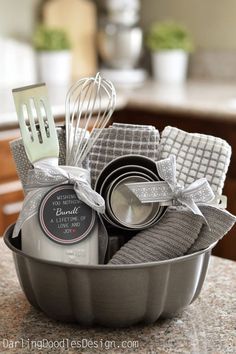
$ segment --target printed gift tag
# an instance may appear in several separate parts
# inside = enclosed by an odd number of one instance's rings
[[[46,235],[52,240],[61,244],[73,244],[81,241],[89,234],[93,227],[95,222],[95,211],[85,203],[78,199],[73,187],[73,185],[60,185],[50,190],[43,199],[39,208],[39,221],[42,228]]]

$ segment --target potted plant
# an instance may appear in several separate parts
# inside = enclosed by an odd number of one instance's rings
[[[152,52],[152,61],[154,76],[155,79],[161,82],[176,83],[183,83],[186,77],[188,62],[188,53],[193,50],[193,40],[185,27],[177,23],[169,21],[165,21],[160,23],[156,22],[152,24],[148,32],[146,42],[148,47]]]
[[[38,53],[38,63],[40,80],[41,80],[49,84],[65,84],[69,83],[71,75],[71,58],[70,43],[67,34],[64,30],[56,28],[51,28],[44,26],[39,26],[36,31],[33,40],[34,46]]]

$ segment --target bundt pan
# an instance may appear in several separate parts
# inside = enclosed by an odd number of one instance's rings
[[[211,251],[215,243],[208,248],[190,255],[164,261],[131,265],[100,265],[94,266],[70,265],[49,261],[43,261],[24,254],[21,250],[21,242],[20,237],[12,239],[13,224],[6,231],[4,237],[5,243],[13,253],[18,278],[25,295],[32,306],[43,311],[48,317],[65,322],[76,322],[83,326],[100,325],[108,327],[125,327],[139,323],[149,324],[155,322],[159,317],[170,318],[194,301],[200,293],[207,271]]]

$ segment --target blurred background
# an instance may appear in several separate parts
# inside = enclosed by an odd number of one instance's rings
[[[63,124],[65,95],[69,85],[80,78],[100,71],[102,75],[114,82],[118,94],[117,108],[112,121],[139,124],[153,124],[161,131],[168,124],[187,131],[214,135],[226,139],[232,146],[232,160],[225,186],[224,192],[228,197],[228,209],[236,214],[236,50],[236,2],[232,0],[225,2],[210,0],[201,1],[189,0],[95,0],[0,0],[0,236],[10,223],[15,221],[22,204],[23,195],[9,147],[9,141],[20,135],[11,92],[12,88],[43,82],[47,84],[54,115],[58,124]],[[235,227],[227,237],[218,244],[214,251],[217,255],[236,260],[236,232]]]
[[[34,36],[39,24],[64,29],[69,37],[73,54],[72,65],[72,79],[94,72],[100,67],[114,69],[110,74],[119,76],[118,69],[136,69],[136,78],[132,76],[132,70],[126,72],[131,81],[142,81],[146,75],[141,69],[151,70],[151,54],[145,42],[146,35],[151,24],[157,21],[173,20],[186,27],[191,35],[194,45],[194,50],[191,54],[188,77],[202,77],[207,75],[212,79],[231,79],[236,77],[234,68],[235,62],[235,16],[236,4],[234,0],[229,0],[224,4],[210,0],[198,2],[191,0],[168,0],[164,1],[156,0],[141,1],[127,0],[99,0],[95,1],[83,0],[10,0],[6,1],[0,0],[0,83],[1,87],[27,82],[34,82],[38,77],[38,63],[39,51],[35,50]],[[116,52],[122,59],[117,58],[115,63]],[[123,45],[118,46],[119,40],[123,42]],[[119,47],[115,50],[114,43]],[[60,50],[60,45],[56,50]]]

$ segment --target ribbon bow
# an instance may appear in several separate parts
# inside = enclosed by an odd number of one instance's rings
[[[92,189],[89,180],[89,172],[82,168],[78,168],[74,167],[76,175],[72,172],[68,172],[59,166],[54,166],[50,164],[47,160],[42,160],[34,169],[29,172],[28,178],[28,182],[26,188],[28,190],[39,188],[55,186],[59,184],[72,184],[77,197],[93,209],[100,213],[105,213],[105,202],[101,195]]]
[[[176,177],[176,159],[175,155],[170,155],[168,158],[161,160],[156,163],[158,174],[163,180],[163,181],[132,183],[127,184],[127,186],[136,196],[142,203],[155,202],[166,202],[173,201],[177,204],[179,203],[187,207],[195,214],[202,216],[207,224],[207,222],[204,216],[198,207],[196,203],[206,203],[212,201],[215,197],[210,185],[206,178],[201,178],[195,181],[186,187],[178,184]]]
[[[89,173],[87,170],[80,168],[74,168],[76,172],[76,175],[70,172],[68,172],[58,166],[54,166],[45,160],[37,164],[34,169],[29,172],[28,181],[26,188],[27,194],[24,200],[22,209],[14,229],[13,238],[18,236],[19,232],[25,221],[37,213],[41,201],[44,195],[49,191],[51,187],[63,184],[71,184],[74,186],[74,190],[78,198],[99,213],[105,213],[105,202],[101,195],[92,189],[89,182]]]

